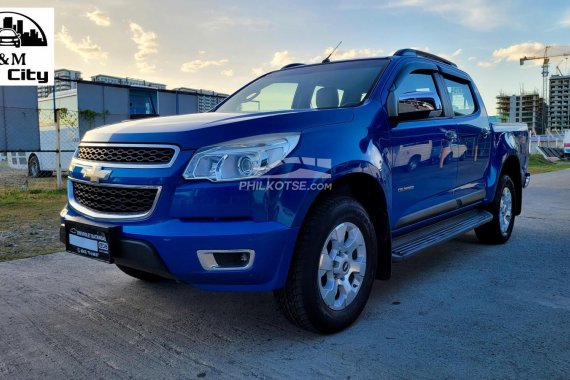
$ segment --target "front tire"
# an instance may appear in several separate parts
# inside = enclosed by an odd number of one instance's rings
[[[501,177],[498,185],[493,203],[489,206],[488,210],[493,214],[493,219],[488,223],[475,229],[476,237],[482,242],[488,244],[503,244],[507,242],[511,236],[515,220],[514,208],[515,210],[516,190],[514,184],[511,178],[506,174]]]
[[[375,277],[377,261],[377,243],[374,227],[369,216],[360,203],[350,197],[342,196],[334,196],[323,200],[314,208],[307,218],[299,236],[289,275],[284,289],[274,292],[280,308],[289,321],[303,329],[325,333],[334,333],[351,325],[358,317],[366,305]]]

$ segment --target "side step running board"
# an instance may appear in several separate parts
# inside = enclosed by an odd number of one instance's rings
[[[473,210],[437,223],[395,238],[393,242],[392,257],[393,261],[401,261],[421,251],[437,244],[443,243],[484,224],[490,222],[493,218],[492,214],[486,211],[478,210]]]

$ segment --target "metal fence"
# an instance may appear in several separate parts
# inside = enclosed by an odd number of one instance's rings
[[[65,184],[65,173],[80,139],[79,130],[79,112],[62,109],[30,109],[5,107],[0,110],[2,114],[18,112],[28,114],[28,120],[38,121],[39,149],[29,150],[10,150],[0,151],[0,194],[5,193],[38,189],[62,189]],[[18,135],[18,126],[12,126],[10,136],[3,136],[7,141],[26,137]]]

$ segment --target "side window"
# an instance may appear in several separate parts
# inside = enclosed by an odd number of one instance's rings
[[[394,94],[398,100],[402,94],[413,92],[432,92],[439,95],[432,75],[427,73],[413,73],[406,76],[396,89]],[[431,112],[430,117],[436,117],[441,115],[441,111],[436,112]]]
[[[297,83],[273,83],[261,89],[259,93],[248,96],[247,101],[240,104],[240,110],[246,112],[252,112],[280,110],[288,110],[292,108],[293,101],[298,85]]]
[[[472,92],[470,86],[466,83],[462,83],[446,78],[444,78],[445,83],[450,99],[453,111],[455,116],[463,116],[470,115],[474,113],[476,109],[474,100]]]

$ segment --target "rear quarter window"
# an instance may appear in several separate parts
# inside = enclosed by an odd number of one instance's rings
[[[452,108],[455,116],[465,116],[470,115],[476,112],[476,106],[471,88],[468,83],[464,83],[447,78],[444,78],[445,83],[449,96]]]

